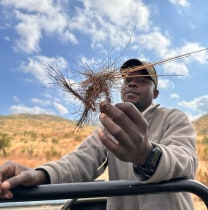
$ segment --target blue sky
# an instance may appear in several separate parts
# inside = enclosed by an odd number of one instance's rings
[[[92,69],[98,70],[102,68],[102,62],[112,61],[119,57],[116,67],[129,58],[138,58],[152,62],[155,62],[208,47],[208,26],[207,22],[208,4],[207,0],[165,0],[161,1],[149,0],[128,0],[124,1],[116,0],[107,1],[102,0],[25,0],[0,0],[0,69],[1,73],[0,82],[0,97],[1,101],[0,108],[0,115],[6,115],[22,113],[38,114],[42,113],[56,115],[70,119],[78,119],[74,114],[77,108],[74,98],[51,84],[45,66],[49,64],[68,74],[68,79],[80,82],[79,77],[75,77],[74,72],[81,69],[83,65],[87,65]],[[184,76],[159,76],[159,85],[160,95],[155,102],[170,108],[174,107],[186,112],[190,119],[194,120],[208,112],[208,95],[207,91],[208,65],[208,51],[204,51],[185,58],[161,64],[156,66],[158,74],[179,75]],[[119,90],[112,103],[120,101]]]

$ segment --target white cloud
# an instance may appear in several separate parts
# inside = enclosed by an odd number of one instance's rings
[[[193,62],[201,64],[204,64],[208,62],[208,54],[206,48],[207,47],[204,47],[198,43],[194,42],[187,42],[182,46],[179,48],[173,49],[170,48],[171,44],[171,42],[168,37],[165,36],[158,31],[145,35],[140,35],[141,39],[140,41],[143,47],[144,46],[148,49],[154,50],[161,58],[162,59],[155,62],[162,62],[159,64],[162,64],[164,69],[165,73],[171,74],[175,74],[179,75],[188,76],[190,75],[188,66],[186,65],[193,63]],[[201,52],[196,52],[199,51]]]
[[[40,50],[39,43],[39,42],[41,38],[41,29],[38,22],[38,16],[34,15],[23,14],[19,12],[16,12],[16,16],[20,21],[20,23],[15,27],[17,32],[20,36],[20,39],[16,40],[16,46],[14,47],[15,51],[19,51],[20,50],[26,52],[26,53],[37,52]]]
[[[47,106],[51,104],[52,103],[48,100],[42,100],[37,98],[33,98],[32,101],[33,103],[41,106]]]
[[[16,8],[17,9],[24,9],[30,11],[28,12],[33,12],[38,11],[44,13],[46,10],[49,13],[53,11],[54,9],[52,7],[51,2],[52,4],[51,0],[43,0],[45,1],[39,0],[34,1],[28,0],[21,1],[11,0],[1,0],[1,4],[7,6],[12,6]]]
[[[171,42],[170,38],[166,35],[162,34],[157,28],[153,28],[156,30],[152,32],[138,36],[138,45],[143,47],[143,48],[155,51],[161,58],[168,61],[164,62],[172,68],[169,64],[173,62],[174,59],[174,65],[180,65],[181,71],[182,69],[183,74],[188,75],[188,70],[186,66],[185,65],[192,62],[197,62],[201,64],[208,62],[208,55],[205,47],[196,42],[186,42],[182,47],[174,49],[172,48],[171,50]],[[200,50],[204,50],[200,52],[196,52]],[[196,53],[190,54],[193,52],[195,52]]]
[[[114,0],[110,1],[106,4],[106,1],[102,0],[99,1],[95,0],[91,1],[87,0],[83,2],[85,8],[76,8],[76,14],[72,18],[70,22],[71,29],[76,30],[89,35],[92,41],[92,47],[97,47],[102,49],[104,44],[108,43],[110,47],[118,50],[125,46],[128,42],[133,29],[134,29],[136,25],[135,34],[137,38],[136,32],[146,31],[150,28],[151,22],[149,18],[150,11],[147,6],[140,1],[133,0],[123,1]]]
[[[166,79],[159,79],[158,84],[158,89],[162,89],[173,88],[174,86],[174,85],[170,80]]]
[[[179,97],[180,96],[176,93],[174,93],[169,96],[174,99],[178,99]]]
[[[179,48],[173,49],[166,49],[162,55],[163,58],[177,62],[182,62],[185,64],[187,64],[193,62],[197,62],[201,64],[203,64],[207,62],[208,60],[208,56],[207,52],[206,47],[203,46],[196,42],[185,42],[184,45]],[[196,51],[201,51],[200,53]],[[168,58],[167,56],[168,53]]]
[[[170,2],[176,5],[179,5],[184,7],[188,7],[190,5],[189,0],[169,0]]]
[[[202,50],[203,51],[195,53],[191,54],[193,55],[187,56],[187,57],[183,59],[186,63],[197,62],[201,64],[207,63],[208,61],[208,57],[207,50],[205,50],[202,49],[205,49],[205,47],[200,45],[201,44],[194,42],[195,43],[188,42],[190,43],[187,43],[178,50],[178,55],[183,54],[190,53],[196,51]]]
[[[13,100],[16,102],[20,101],[18,100],[20,99],[16,96],[13,96]]]
[[[44,56],[33,56],[35,57],[28,58],[28,62],[23,62],[20,67],[23,70],[28,73],[30,73],[43,84],[48,86],[48,85],[50,82],[51,81],[48,74],[47,67],[49,65],[54,68],[58,68],[59,71],[61,71],[67,68],[67,63],[64,58],[61,57],[51,58]]]
[[[153,50],[157,53],[162,57],[165,55],[166,58],[167,56],[167,52],[168,46],[169,48],[171,43],[170,38],[164,35],[157,29],[157,30],[147,34],[145,34],[138,36],[138,41],[139,45],[146,49]]]
[[[130,38],[130,34],[136,25],[135,33],[135,37],[137,37],[136,32],[145,32],[151,28],[150,11],[148,7],[141,1],[135,0],[122,1],[116,0],[112,0],[106,4],[106,0],[86,0],[82,2],[83,6],[78,8],[78,7],[73,8],[67,0],[60,1],[56,0],[37,0],[33,2],[30,0],[23,1],[7,0],[2,0],[2,5],[6,6],[10,6],[12,12],[17,21],[14,22],[17,33],[19,37],[16,41],[15,51],[21,50],[27,53],[38,52],[40,49],[40,41],[44,34],[45,35],[50,36],[56,34],[58,39],[69,42],[73,44],[77,44],[76,32],[89,35],[92,42],[92,47],[98,47],[102,49],[104,43],[108,42],[110,46],[116,49],[120,49],[126,45]]]
[[[64,101],[64,103],[75,106],[75,107],[83,105],[82,104],[82,102],[74,96],[71,94],[67,94],[65,91],[64,98],[62,93],[62,98],[60,97],[59,101]]]
[[[145,30],[149,28],[149,14],[150,12],[147,6],[142,3],[142,1],[134,0],[128,0],[124,1],[116,0],[111,0],[107,5],[105,0],[86,0],[82,3],[84,3],[86,11],[91,11],[92,14],[95,15],[99,14],[99,16],[103,17],[103,21],[106,18],[112,23],[117,26],[125,26],[125,27],[129,24],[132,26],[138,25],[139,29],[141,30]],[[92,13],[93,11],[97,11],[96,13]],[[130,20],[135,20],[131,23]]]
[[[51,100],[53,97],[52,95],[46,92],[45,93],[44,91],[43,96]]]
[[[171,62],[170,62],[163,64],[163,66],[165,73],[172,75],[188,76],[189,76],[189,71],[187,67],[184,63],[180,63],[175,61]]]
[[[18,114],[22,113],[31,114],[46,114],[52,115],[56,114],[52,111],[47,109],[44,109],[40,107],[36,106],[32,107],[28,107],[22,104],[18,105],[14,105],[9,108],[9,110],[11,113],[12,114]]]
[[[6,0],[2,0],[1,4],[5,6],[10,6],[11,10],[10,13],[13,12],[13,16],[17,19],[17,25],[14,26],[19,37],[16,41],[15,50],[18,51],[20,50],[27,53],[38,52],[40,48],[39,44],[43,34],[49,35],[52,34],[57,34],[59,39],[61,40],[70,42],[77,45],[78,41],[72,32],[70,32],[69,25],[69,16],[67,16],[67,12],[66,8],[67,4],[68,4],[66,0],[59,1],[53,0],[54,1],[48,0],[43,0],[45,1],[40,0],[32,1],[31,0],[19,1],[12,0],[10,1]]]
[[[167,34],[163,35],[157,27],[152,24],[150,8],[141,1],[135,0],[128,0],[126,1],[112,0],[107,5],[105,0],[86,0],[80,3],[83,7],[71,7],[74,5],[65,0],[61,1],[53,0],[38,0],[34,2],[28,0],[24,1],[6,0],[2,0],[2,5],[11,7],[17,20],[17,24],[15,27],[20,38],[16,40],[16,50],[22,50],[27,53],[34,52],[38,52],[40,49],[40,41],[43,36],[51,36],[58,35],[57,38],[61,40],[75,44],[79,43],[76,37],[76,33],[86,34],[90,36],[91,42],[91,46],[100,48],[102,50],[104,45],[108,43],[110,47],[119,50],[123,49],[127,44],[133,29],[136,26],[131,42],[133,50],[135,50],[142,47],[148,49],[153,50],[162,58],[167,58],[167,55],[179,54],[189,46],[189,51],[192,51],[194,46],[187,43],[182,49],[174,50],[169,49],[171,42]],[[172,3],[186,6],[189,1],[183,0],[172,0]],[[199,61],[204,61],[203,56]],[[146,33],[150,30],[151,33]]]
[[[184,100],[179,103],[179,105],[183,107],[188,108],[196,112],[196,113],[200,113],[201,115],[208,112],[208,95],[204,95],[206,96],[202,96],[198,98],[196,98],[191,101],[186,101]]]
[[[59,114],[63,115],[68,114],[68,109],[61,104],[59,103],[54,102],[54,106],[56,110],[57,110]]]

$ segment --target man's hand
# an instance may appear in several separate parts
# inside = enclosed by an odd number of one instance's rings
[[[105,129],[100,131],[99,135],[102,143],[122,161],[131,162],[135,164],[144,165],[146,161],[148,155],[152,148],[152,144],[148,140],[148,128],[147,123],[137,108],[131,103],[126,102],[122,103],[119,103],[114,106],[106,102],[101,102],[100,107],[101,114],[100,115],[100,120],[103,125]],[[111,140],[114,139],[114,141]]]
[[[48,178],[45,172],[40,170],[36,170],[32,169],[11,161],[7,161],[2,165],[0,167],[0,198],[5,198],[9,199],[13,198],[13,194],[11,191],[12,188],[22,185],[25,186],[31,186],[40,184],[44,184],[48,182]]]

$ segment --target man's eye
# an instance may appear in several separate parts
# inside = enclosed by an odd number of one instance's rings
[[[139,79],[134,79],[135,83],[141,84],[145,84],[149,82],[148,81],[147,79],[137,78]],[[124,82],[126,83],[130,83],[132,80],[132,78],[130,77],[126,77],[128,78],[125,78]]]
[[[132,79],[127,77],[125,80],[125,83],[129,83],[131,80]]]
[[[142,79],[137,82],[142,84],[147,82],[147,80],[143,79]]]

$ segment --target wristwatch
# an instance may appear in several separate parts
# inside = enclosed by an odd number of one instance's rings
[[[153,147],[150,153],[147,158],[145,165],[143,166],[138,165],[134,164],[133,166],[134,172],[138,175],[140,175],[143,179],[147,179],[151,177],[154,173],[156,170],[160,159],[162,154],[162,151],[158,144],[152,143]]]

